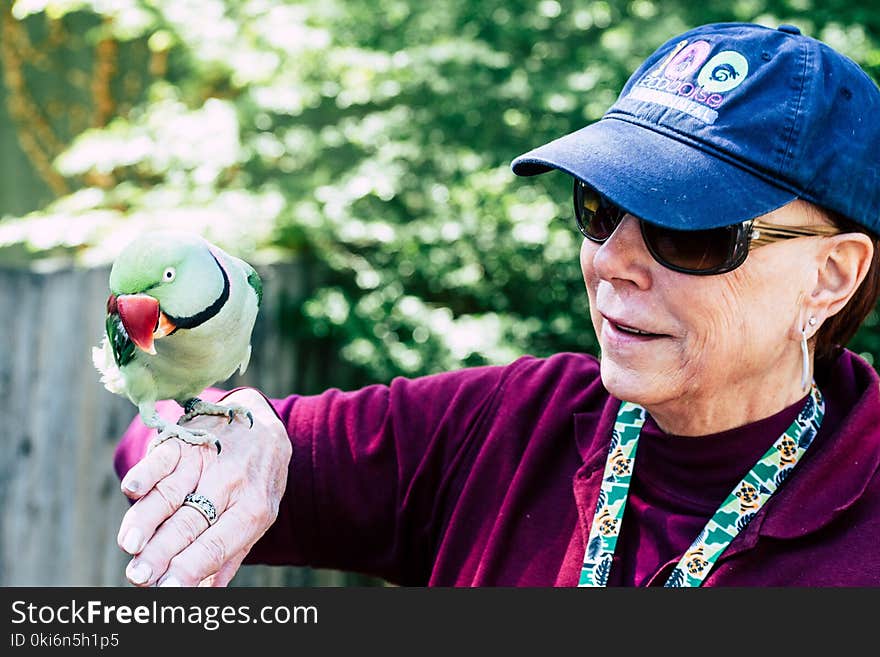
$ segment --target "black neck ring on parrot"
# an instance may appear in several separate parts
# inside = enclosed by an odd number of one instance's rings
[[[230,284],[228,276],[224,268],[219,262],[213,252],[212,255],[222,275],[224,284],[223,289],[219,297],[208,307],[196,314],[189,317],[174,317],[166,313],[168,320],[175,325],[176,329],[190,329],[195,328],[208,321],[218,314],[229,298],[230,292]]]

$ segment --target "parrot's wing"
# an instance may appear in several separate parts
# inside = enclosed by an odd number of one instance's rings
[[[258,308],[261,304],[263,295],[263,288],[261,279],[258,273],[247,263],[242,261],[244,265],[248,283],[257,295],[257,302]]]
[[[116,364],[109,338],[105,335],[101,347],[92,347],[92,360],[95,367],[101,374],[101,381],[107,390],[115,394],[125,394],[125,382],[121,372]]]
[[[258,308],[262,305],[263,291],[262,280],[254,268],[249,263],[239,259],[246,275],[248,284],[256,295],[257,299],[257,306]],[[244,374],[247,369],[251,357],[252,349],[251,345],[248,345],[247,352],[239,367],[239,374]]]

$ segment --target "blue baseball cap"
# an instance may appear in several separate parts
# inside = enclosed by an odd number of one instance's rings
[[[691,230],[725,226],[752,219],[800,198],[836,212],[880,234],[880,89],[856,63],[819,41],[801,34],[795,26],[784,25],[774,29],[752,24],[724,23],[700,26],[668,41],[650,56],[628,80],[616,102],[599,121],[528,152],[512,161],[515,174],[529,177],[555,168],[581,179],[631,213],[653,223],[676,229]]]

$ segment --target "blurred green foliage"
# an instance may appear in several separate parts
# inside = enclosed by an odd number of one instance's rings
[[[596,351],[578,261],[579,236],[571,218],[569,180],[561,174],[516,180],[508,168],[512,157],[599,118],[636,65],[662,42],[691,26],[714,21],[754,21],[773,26],[791,22],[854,58],[876,79],[880,73],[880,6],[867,2],[802,0],[714,2],[462,0],[303,0],[295,3],[276,0],[21,0],[4,2],[7,22],[37,44],[60,32],[78,40],[75,52],[93,52],[91,76],[108,60],[108,42],[120,53],[103,83],[113,111],[88,129],[69,136],[51,163],[70,190],[25,218],[0,221],[0,245],[8,252],[73,253],[86,263],[107,260],[131,236],[148,225],[186,224],[244,257],[297,255],[313,262],[321,282],[298,311],[301,335],[334,341],[367,381],[510,360],[523,353],[544,355],[563,350]],[[860,351],[880,355],[875,313],[853,344]],[[48,51],[56,69],[74,61],[67,41]],[[36,88],[47,73],[25,58],[19,67]],[[83,102],[101,119],[97,85]]]

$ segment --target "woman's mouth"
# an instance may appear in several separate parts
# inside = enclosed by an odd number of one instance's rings
[[[608,332],[610,338],[616,342],[625,343],[645,342],[663,338],[672,337],[667,334],[659,333],[642,328],[606,317],[605,318],[605,326],[610,329]]]
[[[618,329],[618,330],[623,332],[641,336],[652,337],[661,337],[661,334],[652,333],[635,328],[620,324],[614,324],[614,328]]]

